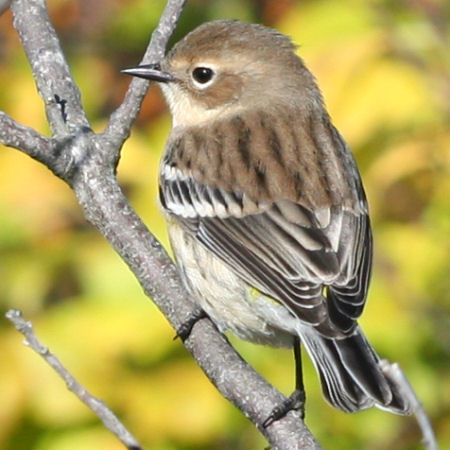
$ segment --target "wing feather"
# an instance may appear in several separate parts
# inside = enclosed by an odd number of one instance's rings
[[[371,266],[371,239],[369,221],[366,214],[356,213],[335,207],[317,217],[300,205],[284,200],[275,202],[260,213],[245,215],[242,195],[199,184],[192,176],[164,181],[162,192],[166,208],[179,219],[189,233],[241,276],[246,282],[285,305],[291,312],[302,320],[316,326],[328,320],[333,324],[325,329],[336,327],[343,332],[348,332],[352,329],[364,306]],[[326,288],[326,299],[322,289]]]

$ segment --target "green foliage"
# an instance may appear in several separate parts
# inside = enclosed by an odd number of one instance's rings
[[[190,1],[177,31],[177,39],[203,21],[224,16],[268,23],[291,36],[299,46],[299,52],[318,79],[333,120],[352,147],[360,165],[372,211],[375,239],[375,266],[369,302],[361,323],[380,355],[401,363],[431,416],[442,448],[450,448],[450,317],[450,102],[450,55],[448,51],[450,13],[445,1],[408,2],[339,0],[303,1]],[[171,340],[174,332],[156,308],[146,297],[125,265],[85,221],[71,191],[43,167],[13,149],[0,148],[0,313],[11,307],[20,308],[35,324],[37,332],[75,376],[94,394],[107,402],[147,448],[160,450],[217,449],[255,449],[265,447],[264,440],[246,419],[218,394],[181,345]],[[122,448],[42,361],[21,344],[21,337],[0,317],[0,399],[0,448],[20,450],[118,449]],[[161,1],[99,2],[94,14],[84,14],[77,1],[50,1],[51,10],[95,129],[102,130],[106,115],[119,104],[129,81],[118,70],[139,61],[165,2]],[[334,410],[323,401],[313,367],[306,361],[307,423],[326,449],[419,449],[419,434],[413,419],[374,410],[348,415]],[[168,244],[164,224],[156,205],[158,160],[171,123],[156,87],[151,89],[134,132],[124,147],[118,175],[132,205],[162,242]],[[42,104],[33,87],[30,71],[13,31],[9,12],[0,17],[2,40],[0,75],[0,108],[22,123],[47,132]],[[289,352],[232,341],[254,367],[287,394],[293,387],[293,363]]]

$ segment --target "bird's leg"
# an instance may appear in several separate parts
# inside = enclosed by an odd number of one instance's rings
[[[295,380],[296,378],[295,390],[293,394],[298,396],[298,400],[300,404],[298,408],[301,412],[301,417],[303,421],[305,417],[305,408],[306,396],[304,388],[303,375],[302,365],[301,348],[301,339],[295,336],[293,348],[294,349],[295,371]]]
[[[302,364],[301,349],[301,342],[300,338],[296,337],[294,339],[294,348],[295,370],[295,375],[296,381],[295,390],[291,397],[295,395],[297,398],[297,409],[300,410],[302,420],[306,419],[305,418],[305,409],[306,395],[304,387],[303,376]]]
[[[304,406],[306,398],[304,389],[301,353],[301,342],[299,338],[295,336],[293,345],[295,364],[295,379],[296,377],[295,391],[281,404],[273,409],[271,413],[263,423],[263,427],[265,428],[286,415],[291,410],[300,410],[302,420],[304,420],[305,414]]]
[[[178,329],[176,335],[174,339],[180,338],[184,342],[189,336],[195,323],[204,318],[208,317],[205,311],[201,308],[197,308],[188,316],[187,320],[184,321]]]

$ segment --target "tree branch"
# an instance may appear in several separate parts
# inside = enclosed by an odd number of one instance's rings
[[[18,123],[8,115],[2,111],[0,111],[0,142],[7,146],[15,148],[22,151],[30,156],[46,165],[50,164],[52,145],[51,140],[43,136],[32,129]]]
[[[20,149],[42,162],[72,187],[87,218],[109,242],[129,266],[147,293],[177,330],[196,309],[183,287],[174,265],[161,245],[149,231],[128,203],[117,182],[115,171],[121,146],[138,111],[148,83],[134,79],[123,103],[115,112],[104,133],[99,135],[93,133],[82,109],[79,91],[73,80],[49,18],[44,0],[13,0],[12,5],[15,24],[27,53],[40,94],[44,100],[53,136],[50,140],[17,124],[5,115],[0,117],[3,127],[0,138],[3,143]],[[271,411],[286,398],[268,383],[243,361],[209,319],[203,319],[195,325],[185,345],[217,388],[254,423],[276,449],[319,449],[319,446],[296,412],[291,412],[265,429],[261,424]],[[158,61],[164,54],[165,48],[183,8],[185,0],[170,0],[144,57],[144,62]],[[14,137],[17,132],[22,138]]]
[[[141,105],[149,86],[149,81],[139,78],[133,77],[122,104],[112,114],[104,133],[106,138],[112,142],[117,148],[121,147],[123,143],[128,137],[130,133],[131,127],[139,112]],[[141,64],[147,64],[159,62],[164,56],[166,47],[178,21],[186,1],[187,0],[169,0],[159,22],[157,27],[152,34],[150,42],[142,59]]]
[[[97,415],[102,421],[106,428],[113,432],[129,450],[141,450],[142,448],[134,437],[124,426],[113,412],[100,400],[92,396],[70,373],[61,363],[57,357],[50,352],[48,348],[41,343],[34,333],[31,322],[24,320],[21,312],[17,310],[9,310],[5,315],[14,325],[17,330],[25,336],[24,344],[28,346],[44,359],[58,374],[65,382],[69,390],[71,391]]]
[[[13,0],[11,4],[14,20],[14,26],[17,30],[31,67],[38,91],[45,104],[47,117],[54,137],[67,136],[68,133],[76,132],[81,127],[89,127],[89,123],[82,107],[80,93],[72,78],[70,70],[60,45],[58,38],[50,20],[45,0]]]

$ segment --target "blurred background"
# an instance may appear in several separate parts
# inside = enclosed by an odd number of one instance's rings
[[[291,36],[322,89],[331,116],[353,150],[361,170],[371,208],[375,239],[374,271],[368,304],[361,324],[381,356],[400,363],[430,415],[442,448],[450,448],[450,85],[450,3],[445,0],[345,0],[189,0],[173,41],[177,40],[200,23],[217,18],[233,18],[270,25]],[[152,302],[145,297],[130,271],[97,232],[86,221],[70,190],[44,167],[14,149],[0,147],[0,448],[7,450],[119,449],[123,448],[39,357],[22,345],[22,338],[3,317],[7,308],[19,308],[33,321],[37,334],[90,392],[106,401],[147,449],[157,450],[262,449],[268,444],[241,413],[218,394],[179,341],[173,341],[174,332]],[[118,106],[130,81],[119,69],[138,64],[164,6],[164,0],[95,0],[49,0],[50,11],[95,131],[102,131],[109,114]],[[395,416],[375,409],[351,415],[334,410],[323,400],[312,365],[306,360],[305,379],[307,394],[306,423],[326,449],[419,449],[420,434],[413,418]],[[132,134],[124,146],[118,174],[129,201],[164,245],[168,245],[164,223],[156,207],[157,165],[171,123],[161,94],[154,85],[150,90]],[[44,110],[12,23],[9,10],[0,17],[0,107],[19,122],[48,135]],[[253,345],[231,338],[238,351],[268,380],[288,395],[294,387],[292,352]]]

